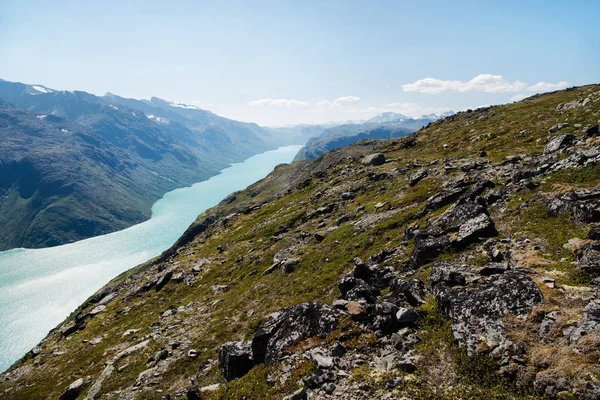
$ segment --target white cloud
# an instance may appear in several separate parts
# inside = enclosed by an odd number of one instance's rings
[[[266,98],[262,99],[256,100],[249,102],[249,106],[273,106],[282,107],[301,106],[305,106],[310,103],[306,101],[302,101],[294,99],[279,99]]]
[[[324,100],[315,102],[315,105],[320,108],[337,107],[345,106],[346,105],[358,103],[360,101],[360,97],[354,96],[343,96],[336,99],[332,101]]]
[[[528,91],[535,92],[544,92],[558,90],[563,89],[569,86],[568,82],[564,81],[559,82],[557,83],[553,83],[545,82],[541,81],[527,88]]]
[[[471,92],[501,93],[502,92],[516,92],[525,90],[543,92],[541,91],[556,90],[568,86],[567,82],[550,83],[546,82],[539,82],[530,86],[524,82],[518,81],[510,82],[500,75],[485,74],[481,74],[468,81],[452,80],[442,80],[434,78],[427,78],[415,81],[401,86],[405,92],[415,92],[431,94],[458,92],[460,93]]]

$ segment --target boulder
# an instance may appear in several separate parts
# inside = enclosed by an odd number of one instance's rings
[[[306,387],[310,389],[316,389],[320,387],[326,383],[335,381],[337,375],[333,371],[324,369],[319,369],[314,373],[303,378],[303,381]]]
[[[376,153],[367,156],[363,158],[362,163],[362,164],[367,165],[377,166],[382,165],[385,163],[385,158],[384,154],[380,153]]]
[[[543,301],[542,293],[534,282],[526,275],[520,272],[509,271],[504,274],[490,278],[484,283],[472,288],[450,288],[441,282],[436,288],[436,293],[441,309],[452,321],[452,330],[454,339],[472,355],[483,341],[489,347],[494,347],[505,341],[504,332],[503,317],[508,313],[524,319],[532,309]]]
[[[251,342],[239,341],[237,342],[227,342],[221,346],[218,355],[219,366],[223,377],[228,381],[244,376],[247,373],[253,368],[254,364],[253,354]]]
[[[83,389],[85,382],[83,378],[79,378],[70,384],[63,394],[58,398],[61,400],[75,400]]]
[[[576,140],[576,136],[569,134],[563,134],[565,135],[560,135],[552,139],[546,146],[544,152],[546,154],[550,154],[555,152],[561,149],[573,145]]]
[[[584,246],[581,252],[579,253],[577,261],[577,269],[585,272],[592,275],[596,275],[600,274],[600,242],[594,242],[588,244]]]
[[[341,312],[334,308],[324,303],[312,301],[284,308],[270,315],[265,323],[259,327],[252,340],[252,354],[256,363],[265,363],[269,365],[275,364],[283,354],[285,350],[296,342],[316,336],[324,338],[337,327]]]

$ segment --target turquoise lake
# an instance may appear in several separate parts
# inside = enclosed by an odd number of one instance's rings
[[[57,247],[41,249],[14,249],[0,253],[0,371],[4,370],[37,344],[51,330],[91,295],[117,275],[160,254],[175,242],[200,213],[217,204],[230,193],[244,188],[267,175],[278,164],[291,162],[301,146],[283,147],[254,156],[241,163],[234,164],[209,180],[169,192],[152,206],[152,219],[124,230]]]

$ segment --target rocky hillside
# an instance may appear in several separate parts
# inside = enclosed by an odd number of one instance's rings
[[[21,247],[35,248],[58,245],[126,228],[150,217],[152,204],[168,191],[210,178],[232,162],[239,162],[253,155],[278,146],[283,141],[256,125],[229,120],[206,111],[156,99],[150,102],[112,97],[101,98],[84,92],[57,91],[40,86],[0,81],[0,228],[4,234],[0,237],[0,250]]]
[[[600,221],[600,84],[536,96],[517,103],[458,113],[404,138],[377,141],[364,141],[310,161],[278,166],[267,178],[231,196],[201,216],[172,248],[160,257],[121,275],[92,297],[0,378],[0,389],[5,398],[16,399],[333,399],[596,399],[600,397],[600,235],[598,225]]]

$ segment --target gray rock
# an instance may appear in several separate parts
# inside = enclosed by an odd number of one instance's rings
[[[218,294],[227,292],[231,288],[227,285],[212,285],[210,288],[213,294]]]
[[[259,327],[252,340],[252,351],[255,362],[270,365],[275,364],[283,354],[285,349],[297,341],[306,339],[314,336],[325,337],[337,327],[342,312],[326,304],[318,302],[308,302],[284,308],[270,315],[265,323]]]
[[[483,276],[488,276],[505,273],[509,268],[507,263],[493,262],[487,264],[479,270],[479,274]]]
[[[385,162],[385,156],[381,153],[376,153],[367,156],[363,158],[362,163],[362,164],[367,165],[371,165],[376,166],[383,165]]]
[[[220,369],[223,377],[228,381],[242,377],[253,368],[254,362],[251,342],[245,342],[228,342],[222,345],[220,348],[218,356]]]
[[[560,135],[552,139],[545,147],[544,154],[550,154],[555,152],[561,149],[573,145],[576,140],[576,136],[569,134]]]
[[[336,374],[333,371],[325,369],[319,369],[314,373],[310,375],[303,378],[304,385],[310,389],[315,389],[320,387],[328,382],[334,382],[336,378]]]

